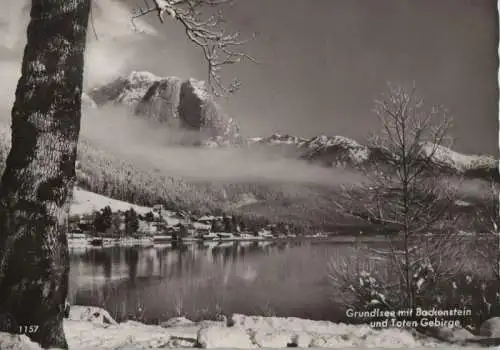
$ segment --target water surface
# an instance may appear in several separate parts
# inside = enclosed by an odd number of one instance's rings
[[[353,273],[360,268],[353,263],[355,257],[368,246],[378,249],[386,244],[382,242],[362,243],[345,243],[321,241],[280,241],[276,242],[222,242],[196,243],[188,245],[148,247],[77,248],[70,249],[71,255],[70,286],[69,300],[73,304],[102,306],[118,320],[135,319],[149,323],[157,323],[175,316],[185,316],[193,320],[212,319],[219,314],[239,313],[269,316],[296,317],[337,322],[346,321],[345,308],[339,299],[340,291],[328,276],[331,271],[329,264]],[[479,247],[477,242],[471,245],[475,251]],[[472,251],[460,255],[471,257]],[[479,269],[479,264],[471,270]]]
[[[211,242],[190,245],[154,247],[71,248],[70,302],[74,304],[93,305],[104,307],[119,320],[132,318],[154,323],[175,316],[184,315],[192,319],[212,318],[219,313],[229,314],[234,313],[301,317],[336,321],[340,319],[339,307],[334,301],[335,292],[328,278],[328,262],[352,254],[353,245],[323,242],[235,242],[221,243]]]

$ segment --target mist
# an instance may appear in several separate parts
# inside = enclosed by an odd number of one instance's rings
[[[306,162],[307,161],[284,156],[278,152],[271,152],[267,149],[259,148],[203,148],[178,145],[185,139],[189,140],[194,138],[196,133],[172,128],[146,117],[136,116],[126,107],[109,105],[98,109],[83,110],[81,136],[96,146],[121,159],[127,159],[138,166],[160,171],[163,175],[182,178],[196,182],[265,183],[313,184],[331,187],[368,185],[369,180],[362,172],[339,168],[328,168]],[[443,180],[443,186],[451,187],[463,200],[484,198],[491,189],[484,180],[461,179],[451,176]]]
[[[200,181],[259,182],[287,182],[329,185],[359,183],[363,177],[347,170],[326,168],[261,150],[242,148],[206,148],[179,146],[180,140],[191,138],[190,132],[176,129],[170,129],[165,125],[140,116],[135,116],[124,107],[107,106],[100,109],[92,109],[85,111],[82,120],[82,136],[94,144],[117,156],[131,160],[136,164],[154,168],[169,176],[181,177],[187,180]]]

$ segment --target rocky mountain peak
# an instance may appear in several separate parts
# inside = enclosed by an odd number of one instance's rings
[[[182,140],[190,144],[201,145],[208,143],[226,144],[239,141],[240,136],[238,126],[235,121],[224,113],[207,88],[205,82],[194,79],[183,80],[177,77],[159,77],[149,72],[141,71],[134,71],[125,77],[121,77],[106,85],[92,90],[89,94],[90,98],[99,106],[105,105],[110,103],[124,105],[130,108],[136,115],[154,120],[180,130],[190,131],[188,140]]]

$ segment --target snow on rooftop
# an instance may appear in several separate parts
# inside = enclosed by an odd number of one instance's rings
[[[255,143],[263,141],[263,137],[250,137],[252,138],[248,138],[248,141],[252,143]]]
[[[211,221],[216,219],[216,217],[211,215],[206,215],[201,217],[198,219],[199,223],[201,221]]]

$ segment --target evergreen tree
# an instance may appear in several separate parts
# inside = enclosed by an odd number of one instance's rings
[[[180,224],[179,229],[179,236],[180,238],[184,238],[189,236],[189,231],[187,226],[183,224]]]
[[[101,212],[95,212],[93,222],[93,228],[95,232],[102,233],[105,231],[104,223]]]
[[[222,224],[224,232],[233,232],[234,230],[234,229],[231,218],[224,216]]]
[[[102,209],[101,215],[105,230],[108,230],[112,225],[112,217],[113,213],[111,207],[109,206],[107,206]]]
[[[125,230],[127,235],[132,235],[138,231],[139,227],[139,221],[138,216],[136,212],[133,208],[130,208],[129,210],[125,212]]]
[[[144,217],[145,221],[148,222],[154,222],[155,218],[153,213],[151,211],[147,213],[146,213]]]
[[[212,229],[211,227],[212,232],[222,232],[223,230],[223,226],[221,222],[219,220],[213,219],[212,222]]]
[[[96,212],[94,218],[93,222],[93,226],[96,232],[100,233],[104,233],[112,227],[112,212],[111,207],[107,206],[99,212]]]
[[[243,232],[247,230],[247,226],[244,220],[241,220],[239,223],[240,231]]]
[[[116,236],[121,236],[122,230],[121,226],[122,222],[122,218],[121,220],[122,215],[121,211],[116,212],[118,213],[113,214],[112,219],[112,227],[114,234],[118,235]]]

